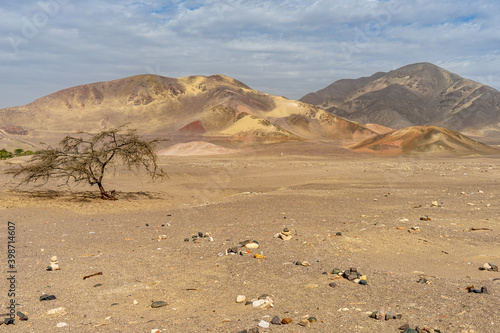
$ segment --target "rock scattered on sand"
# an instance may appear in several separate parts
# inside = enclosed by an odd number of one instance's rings
[[[48,271],[53,271],[60,270],[59,264],[57,256],[53,256],[50,261],[50,265],[45,269]]]
[[[274,235],[274,238],[279,238],[283,240],[287,241],[292,239],[292,236],[290,230],[288,228],[284,228],[280,233]]]
[[[61,316],[66,314],[66,309],[63,307],[59,307],[50,310],[45,313],[45,315],[54,315]]]
[[[168,303],[163,301],[156,301],[151,304],[151,308],[159,308],[164,307],[168,305]]]

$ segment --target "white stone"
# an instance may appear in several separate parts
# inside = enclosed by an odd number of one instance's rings
[[[246,301],[246,297],[243,295],[238,295],[236,299],[237,304],[238,303],[242,303]]]
[[[67,323],[63,322],[61,322],[57,324],[56,327],[60,328],[68,326]]]
[[[261,320],[258,325],[260,327],[264,328],[268,328],[270,327],[270,323],[263,320]]]

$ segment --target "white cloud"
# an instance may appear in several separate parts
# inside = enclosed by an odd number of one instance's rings
[[[259,90],[298,99],[306,93],[320,89],[338,79],[368,76],[378,71],[386,71],[411,63],[425,61],[432,62],[458,74],[500,88],[499,79],[500,69],[498,57],[500,41],[500,23],[495,15],[500,11],[500,3],[492,0],[475,1],[383,0],[356,0],[345,2],[330,0],[303,1],[299,0],[221,0],[129,0],[117,2],[108,0],[78,2],[73,0],[29,0],[21,3],[9,2],[0,5],[0,14],[3,19],[0,23],[0,59],[2,63],[0,81],[0,107],[25,104],[44,95],[69,86],[119,78],[148,72],[174,77],[220,73],[234,77]]]

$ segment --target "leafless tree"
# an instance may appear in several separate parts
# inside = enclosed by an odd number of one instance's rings
[[[157,157],[154,151],[156,145],[163,139],[156,139],[148,141],[140,139],[135,130],[124,130],[124,126],[95,133],[79,132],[75,135],[66,135],[57,148],[48,147],[36,153],[27,163],[6,172],[16,177],[22,177],[21,184],[33,183],[40,181],[47,183],[49,179],[56,178],[63,179],[67,185],[71,182],[77,183],[85,183],[98,186],[102,199],[116,200],[114,191],[108,192],[103,188],[103,179],[109,168],[115,168],[117,163],[121,162],[130,171],[144,169],[149,177],[154,180],[168,175],[158,166]]]

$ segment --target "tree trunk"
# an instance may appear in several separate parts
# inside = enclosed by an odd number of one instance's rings
[[[98,182],[97,184],[99,188],[101,194],[101,198],[105,200],[117,200],[113,195],[106,192],[103,187],[101,183],[102,182]],[[113,190],[112,192],[114,192]]]

